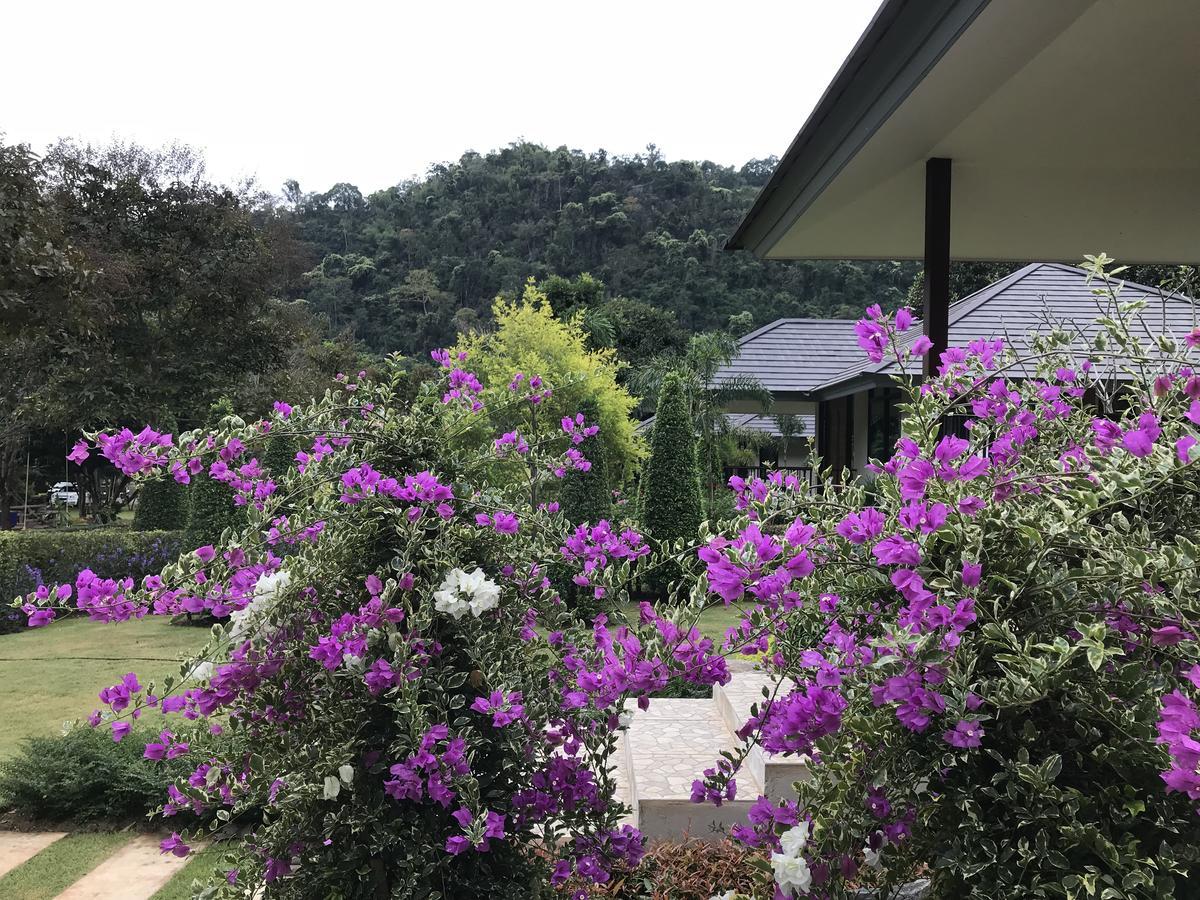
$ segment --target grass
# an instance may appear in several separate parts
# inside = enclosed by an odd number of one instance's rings
[[[126,833],[81,833],[67,835],[8,873],[0,879],[0,896],[7,900],[47,900],[56,896],[131,839],[131,835]]]
[[[719,646],[724,640],[727,629],[739,625],[746,612],[740,604],[732,604],[728,606],[720,604],[706,609],[701,613],[697,624],[702,634],[711,639]],[[636,619],[639,612],[636,604],[631,604],[626,613],[630,619]]]
[[[0,760],[13,757],[22,739],[36,735],[58,734],[65,721],[84,719],[98,704],[98,691],[117,682],[126,672],[135,671],[143,681],[177,673],[175,660],[202,647],[209,635],[208,629],[174,626],[161,617],[151,617],[112,625],[72,619],[43,628],[0,636]]]
[[[193,856],[184,867],[170,881],[152,896],[149,900],[192,900],[193,895],[192,890],[193,881],[197,879],[207,880],[211,874],[211,870],[219,861],[225,849],[218,845],[211,845]]]

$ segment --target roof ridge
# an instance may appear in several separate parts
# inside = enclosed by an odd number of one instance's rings
[[[736,346],[740,349],[744,343],[768,333],[776,328],[783,320],[778,319],[770,322],[748,333],[737,340]]]

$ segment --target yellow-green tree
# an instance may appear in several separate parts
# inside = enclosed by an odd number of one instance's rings
[[[507,425],[503,395],[516,374],[539,375],[553,388],[553,394],[541,406],[538,413],[554,421],[576,413],[584,402],[591,401],[598,413],[600,430],[613,487],[621,483],[645,452],[640,440],[634,433],[631,414],[638,401],[616,380],[621,364],[612,349],[587,349],[586,334],[575,319],[564,321],[556,317],[544,292],[530,279],[520,299],[497,298],[492,308],[496,328],[488,333],[460,334],[456,350],[468,353],[468,364],[495,399],[489,405],[499,426]],[[512,426],[518,422],[513,408]]]

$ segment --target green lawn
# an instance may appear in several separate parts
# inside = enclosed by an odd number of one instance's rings
[[[177,659],[203,646],[210,633],[206,628],[171,626],[165,618],[149,617],[144,620],[105,625],[82,620],[63,621],[40,629],[0,636],[0,760],[11,758],[23,738],[34,735],[51,735],[59,732],[65,721],[82,719],[99,706],[97,695],[100,689],[116,683],[124,673],[135,671],[143,681],[177,673]]]
[[[130,833],[79,833],[66,835],[24,863],[0,878],[0,896],[7,900],[47,900],[56,896],[131,839]]]
[[[741,604],[733,604],[726,606],[719,604],[708,608],[700,615],[698,626],[703,635],[710,638],[719,646],[724,641],[726,630],[739,624],[745,613]],[[632,604],[627,610],[627,614],[630,619],[636,619],[639,614],[637,604]]]
[[[193,854],[187,865],[174,876],[171,881],[152,896],[149,900],[193,900],[192,886],[195,879],[202,879],[205,884],[212,874],[211,869],[216,866],[225,850],[220,845],[211,845],[200,852]]]

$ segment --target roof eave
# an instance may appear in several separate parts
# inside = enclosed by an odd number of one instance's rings
[[[794,222],[918,84],[990,0],[885,0],[805,122],[743,220],[724,245],[725,250],[748,249],[761,259],[780,234]]]

